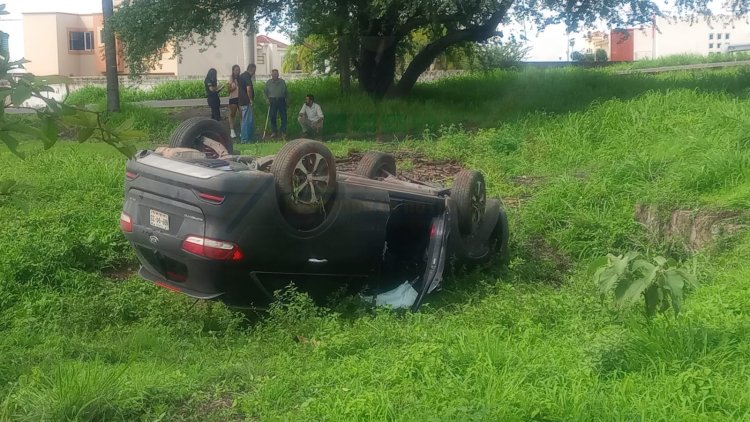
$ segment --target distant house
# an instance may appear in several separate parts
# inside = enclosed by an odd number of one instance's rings
[[[37,75],[100,76],[105,73],[103,30],[103,17],[102,13],[81,15],[66,13],[53,12],[49,13],[23,13],[23,22],[25,46],[25,58],[31,61],[26,66],[29,71]],[[208,47],[196,45],[185,46],[181,52],[181,57],[172,57],[174,49],[168,48],[159,64],[150,71],[150,75],[167,75],[191,77],[204,76],[211,67],[216,68],[219,74],[223,76],[229,75],[234,64],[238,64],[244,69],[248,63],[257,61],[257,76],[270,75],[270,69],[280,67],[287,45],[263,35],[256,36],[235,32],[232,24],[227,23],[214,41],[215,47]],[[118,51],[118,72],[127,74],[127,67]],[[258,39],[255,52],[251,47],[254,43],[254,39]]]
[[[612,30],[610,34],[610,61],[629,61],[658,58],[672,55],[687,54],[706,55],[714,53],[745,50],[750,48],[750,22],[747,17],[733,18],[726,16],[698,17],[692,20],[656,17],[651,25],[636,28],[618,29]]]
[[[595,54],[597,50],[603,50],[607,53],[607,57],[611,56],[610,55],[610,38],[608,33],[601,31],[592,31],[594,32],[589,32],[585,35],[586,45],[584,52],[590,54]]]
[[[272,69],[281,69],[283,61],[289,46],[285,43],[274,39],[266,35],[258,35],[256,38],[257,51],[256,55],[257,75],[270,75]]]

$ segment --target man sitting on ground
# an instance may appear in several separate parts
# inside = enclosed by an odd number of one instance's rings
[[[303,133],[308,136],[309,132],[314,132],[315,136],[318,136],[323,126],[324,116],[321,107],[314,101],[314,97],[311,93],[305,96],[305,101],[299,113],[298,120],[302,128]]]

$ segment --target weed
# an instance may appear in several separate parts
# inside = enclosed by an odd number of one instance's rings
[[[489,195],[506,198],[511,226],[512,267],[504,272],[492,266],[467,273],[447,274],[442,292],[430,295],[420,313],[397,313],[356,304],[356,298],[325,310],[295,290],[286,290],[268,313],[251,322],[221,304],[200,302],[160,289],[132,274],[117,282],[101,276],[102,270],[136,260],[116,225],[122,202],[124,159],[105,145],[62,142],[45,152],[34,143],[21,143],[25,162],[0,150],[0,177],[32,188],[22,190],[28,211],[4,202],[0,208],[0,420],[104,419],[119,420],[742,420],[750,418],[749,378],[750,328],[750,234],[740,231],[720,247],[693,252],[702,286],[686,296],[679,318],[654,318],[645,323],[639,308],[615,312],[599,300],[586,268],[603,254],[623,255],[632,249],[664,253],[633,216],[638,203],[665,210],[714,208],[735,212],[746,209],[750,192],[749,152],[741,140],[748,104],[746,89],[750,73],[737,70],[657,75],[612,75],[605,72],[562,69],[472,76],[419,85],[408,100],[376,102],[360,96],[338,97],[335,80],[303,80],[293,91],[292,105],[308,90],[319,97],[332,133],[370,133],[367,141],[342,140],[328,144],[337,157],[373,149],[412,150],[434,159],[452,159],[484,172]],[[424,132],[430,135],[396,144],[374,143],[374,132]],[[275,153],[281,142],[237,147],[241,152],[263,155]]]

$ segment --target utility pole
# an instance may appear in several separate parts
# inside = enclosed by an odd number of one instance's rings
[[[119,112],[120,108],[119,87],[117,63],[117,53],[115,32],[109,23],[114,11],[113,4],[113,0],[102,0],[102,7],[104,24],[104,42],[107,88],[107,110],[110,112]]]

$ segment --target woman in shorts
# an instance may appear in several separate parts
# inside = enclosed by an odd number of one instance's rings
[[[235,117],[237,116],[239,107],[238,104],[238,86],[237,79],[240,77],[241,69],[239,65],[234,65],[232,68],[231,75],[228,82],[230,117],[231,138],[236,138],[235,125]]]

